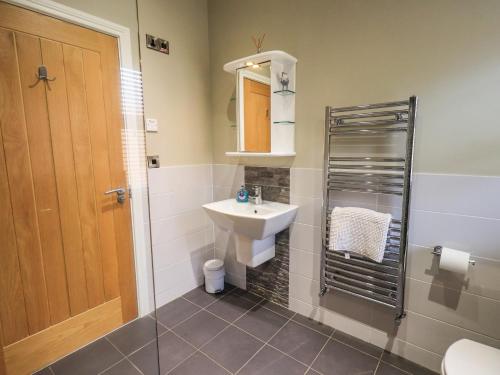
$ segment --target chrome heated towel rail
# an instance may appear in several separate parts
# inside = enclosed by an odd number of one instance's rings
[[[338,108],[326,107],[325,132],[323,204],[322,219],[321,296],[330,290],[337,291],[385,305],[394,310],[397,323],[405,316],[404,307],[404,298],[410,194],[411,186],[414,132],[417,104],[417,97],[413,96],[406,100],[402,101]],[[330,250],[328,246],[331,212],[335,205],[357,205],[356,202],[363,202],[367,207],[392,212],[393,219],[390,225],[384,259],[380,264],[351,252],[348,257],[342,252]]]

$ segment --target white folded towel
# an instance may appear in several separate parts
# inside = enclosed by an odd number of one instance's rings
[[[332,250],[357,253],[378,262],[383,260],[389,226],[391,219],[391,215],[382,213],[367,209],[354,207],[335,207],[331,213],[330,231],[329,248]]]

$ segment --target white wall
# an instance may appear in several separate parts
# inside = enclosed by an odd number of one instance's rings
[[[202,266],[204,262],[214,256],[214,230],[213,225],[200,206],[213,200],[212,166],[208,164],[156,168],[149,170],[151,227],[156,299],[157,308],[202,284],[203,280]]]
[[[331,292],[322,298],[318,297],[319,288],[321,237],[320,229],[321,215],[321,188],[322,170],[293,168],[291,172],[291,203],[300,204],[299,213],[292,227],[290,241],[290,305],[293,310],[331,325],[338,329],[385,348],[420,364],[438,371],[442,356],[449,345],[460,338],[467,338],[500,348],[500,327],[497,321],[500,314],[500,244],[497,239],[500,228],[500,201],[497,196],[500,189],[500,178],[458,175],[426,174],[416,174],[414,180],[410,227],[406,306],[408,314],[398,329],[394,330],[393,315],[381,306]],[[451,275],[436,269],[436,258],[430,253],[435,245],[448,246],[471,252],[477,266],[470,267],[467,284],[460,283]],[[352,194],[343,198],[343,202],[352,205],[369,207],[385,212],[387,207],[360,194]]]

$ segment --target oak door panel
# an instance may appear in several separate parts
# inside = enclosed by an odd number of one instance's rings
[[[83,249],[76,177],[73,153],[73,147],[67,96],[63,53],[62,44],[57,42],[41,39],[41,46],[43,62],[48,68],[51,75],[56,77],[56,81],[50,83],[50,90],[46,88],[48,114],[49,118],[58,198],[60,209],[60,218],[66,268],[66,273],[71,317],[88,309],[88,301],[83,253]]]
[[[2,328],[0,337],[4,343],[10,343],[17,341],[29,334],[24,299],[20,267],[17,252],[17,248],[10,197],[10,190],[8,184],[8,180],[3,148],[1,147],[0,152],[0,237],[2,240],[2,246],[0,246],[0,255],[2,262],[2,272],[0,272],[0,319]],[[5,92],[1,89],[0,94],[0,106],[4,106],[6,97]],[[0,48],[3,48],[3,41],[2,34],[0,31]],[[0,130],[0,145],[3,145],[2,133]],[[0,122],[1,123],[6,119],[2,116]],[[3,89],[5,85],[0,85]]]
[[[85,88],[89,120],[95,183],[95,194],[98,208],[97,213],[99,228],[109,228],[109,230],[100,231],[99,235],[100,247],[102,251],[102,268],[107,271],[103,274],[105,299],[109,300],[119,295],[118,272],[114,223],[113,210],[116,204],[116,197],[112,195],[105,195],[104,192],[112,188],[108,151],[108,142],[106,128],[106,118],[102,86],[101,62],[99,54],[91,51],[83,51],[83,62],[85,81]]]
[[[77,183],[84,258],[89,307],[94,307],[104,302],[103,270],[99,245],[99,236],[97,224],[97,213],[91,143],[89,129],[89,123],[85,90],[85,82],[82,49],[73,46],[63,45],[63,52],[65,65],[66,81],[73,147],[74,165]]]
[[[112,187],[127,187],[127,181],[126,170],[123,157],[123,143],[125,138],[121,124],[123,120],[120,99],[120,70],[118,44],[116,38],[105,37],[101,38],[101,63],[104,98],[106,112],[109,155]],[[126,323],[138,315],[134,259],[132,251],[125,251],[121,249],[132,249],[132,226],[130,218],[130,202],[128,198],[121,207],[113,211],[115,226],[115,238],[120,247],[117,256],[119,275],[119,281],[123,318]]]
[[[51,324],[54,324],[66,319],[70,316],[63,248],[59,216],[59,208],[52,151],[50,128],[47,110],[45,91],[45,85],[37,79],[34,73],[42,63],[42,59],[39,38],[20,33],[15,33],[21,83],[25,114],[30,156],[39,226],[39,233],[41,242]]]
[[[10,194],[19,261],[24,292],[28,326],[30,334],[40,331],[50,325],[50,317],[42,258],[41,246],[39,237],[37,216],[26,128],[16,52],[14,33],[1,29],[0,34],[1,45],[0,66],[2,81],[3,100],[1,128]]]

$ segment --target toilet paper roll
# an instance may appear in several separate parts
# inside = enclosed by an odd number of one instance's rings
[[[441,251],[440,261],[439,268],[445,270],[461,274],[466,274],[468,270],[470,257],[470,253],[449,248],[443,247]]]

